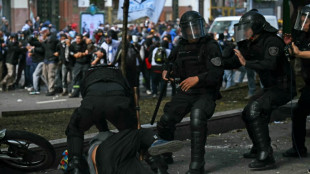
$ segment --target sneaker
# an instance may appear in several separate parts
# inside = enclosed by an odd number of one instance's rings
[[[152,93],[151,90],[146,90],[146,94],[149,95],[153,94]]]
[[[179,150],[183,147],[183,142],[178,140],[168,141],[160,139],[159,140],[155,140],[151,146],[148,150],[149,154],[153,156],[158,155],[165,153],[171,152],[175,152]]]
[[[28,87],[30,88],[27,88],[28,93],[29,92],[33,91],[34,88],[32,87]]]
[[[244,97],[245,100],[249,100],[253,95],[246,95],[248,96]]]
[[[33,91],[28,93],[31,95],[39,95],[41,93],[38,91]]]
[[[45,95],[48,96],[54,96],[56,94],[55,91],[51,91],[53,92],[49,92]]]

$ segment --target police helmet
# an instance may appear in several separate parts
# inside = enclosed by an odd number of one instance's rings
[[[191,40],[200,38],[206,36],[207,31],[206,30],[205,25],[205,21],[204,19],[198,12],[194,11],[186,11],[182,16],[180,20],[180,26],[182,34],[182,37],[187,40]]]
[[[273,33],[277,32],[278,30],[273,27],[268,23],[263,15],[259,13],[257,9],[252,9],[243,15],[240,19],[238,23],[234,25],[235,35],[236,42],[239,42],[244,40],[249,39],[255,35],[265,31]]]
[[[294,29],[301,31],[304,31],[308,32],[309,31],[310,21],[310,15],[309,17],[310,11],[310,4],[309,4],[305,6],[300,10],[299,9],[298,15],[296,19],[295,26],[294,24]]]

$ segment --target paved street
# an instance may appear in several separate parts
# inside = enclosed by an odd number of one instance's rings
[[[266,171],[251,171],[247,166],[251,160],[242,158],[242,154],[246,152],[250,147],[250,142],[245,130],[236,130],[226,133],[208,136],[205,159],[206,163],[205,167],[206,173],[219,174],[244,174],[248,173],[273,174],[307,174],[307,169],[310,168],[310,157],[301,159],[295,158],[285,158],[281,155],[285,150],[291,146],[290,133],[290,129],[291,123],[281,122],[277,124],[271,123],[270,130],[274,152],[276,160],[277,167],[278,168]],[[184,174],[188,168],[188,166],[190,159],[190,141],[184,141],[185,147],[180,151],[174,154],[175,163],[169,166],[169,174]],[[42,172],[37,172],[37,174],[45,173],[52,174],[60,174],[63,172],[55,169],[54,169],[50,169]],[[307,147],[310,148],[310,131],[308,128],[307,133]],[[309,129],[310,124],[310,120],[308,120],[307,125]]]

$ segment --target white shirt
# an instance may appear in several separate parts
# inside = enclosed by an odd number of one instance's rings
[[[113,40],[112,38],[112,42],[109,44],[105,43],[107,42],[102,43],[101,48],[105,49],[105,50],[107,54],[107,58],[108,64],[113,62],[115,58],[117,50],[119,46],[120,42],[116,40]],[[117,66],[117,64],[114,65]]]

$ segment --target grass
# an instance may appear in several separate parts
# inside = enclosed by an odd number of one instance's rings
[[[66,127],[69,122],[73,110],[69,109],[71,110],[67,110],[56,112],[47,113],[25,114],[17,116],[7,117],[0,118],[0,129],[7,129],[24,130],[32,132],[42,136],[50,140],[55,139],[62,138],[66,138],[65,131]],[[244,98],[247,94],[248,90],[246,84],[242,84],[241,86],[235,87],[230,90],[225,91],[221,92],[223,98],[217,101],[216,112],[242,108],[247,104],[247,100],[244,100]],[[141,117],[140,119],[142,124],[149,123],[153,114],[157,100],[152,98],[146,98],[140,100],[140,113]],[[169,97],[165,97],[162,102],[160,108],[158,112],[157,121],[163,113],[163,108],[165,104],[172,98]],[[297,80],[297,85],[299,88],[303,86],[303,82],[300,77]],[[87,133],[92,133],[98,130],[93,126]]]

